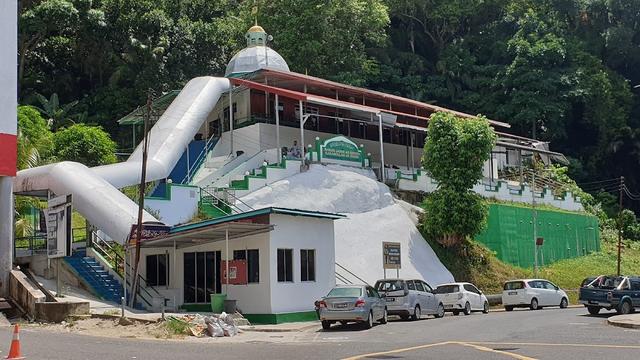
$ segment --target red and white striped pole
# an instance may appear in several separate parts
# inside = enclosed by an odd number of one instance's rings
[[[0,5],[0,60],[0,204],[0,296],[7,296],[8,294],[10,272],[12,268],[13,248],[12,244],[13,238],[13,227],[14,209],[12,177],[16,175],[17,147],[17,18],[17,0],[1,0]]]

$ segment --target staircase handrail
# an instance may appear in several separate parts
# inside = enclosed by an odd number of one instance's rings
[[[353,283],[350,281],[344,276],[340,274],[336,271],[335,274],[336,278],[343,282],[345,284],[350,285]]]
[[[371,286],[368,282],[358,276],[343,266],[336,262],[335,261],[335,265],[339,267],[343,270],[357,279],[363,283],[367,285]]]
[[[240,203],[249,209],[248,211],[252,211],[255,210],[255,209],[239,198],[233,193],[229,192],[228,189],[225,189],[225,193],[226,195],[231,197],[235,201],[239,202]],[[235,202],[234,205],[235,207]],[[237,206],[236,207],[237,209]]]
[[[227,170],[224,175],[222,175],[218,177],[212,181],[210,181],[208,186],[215,184],[221,179],[235,171],[241,166],[248,163],[253,160],[257,157],[261,155],[265,155],[269,153],[269,151],[278,150],[274,148],[275,149],[267,149],[261,150],[254,154],[250,156],[245,160],[237,164],[232,168]],[[244,176],[244,173],[235,175]],[[252,169],[259,168],[259,166],[257,166],[252,168]],[[245,171],[249,171],[246,168]]]
[[[228,205],[233,212],[240,213],[248,211],[256,210],[237,197],[226,188],[221,190],[224,194],[224,198],[222,198],[215,193],[220,191],[219,190],[211,187],[205,187],[200,189],[202,189],[204,193],[218,200],[223,202]],[[235,204],[238,202],[246,207],[249,210],[243,210]],[[226,214],[227,212],[218,207],[214,204],[210,204]]]
[[[201,198],[203,198],[202,194],[204,191],[205,195],[207,195],[219,201],[224,201],[219,198],[205,189],[204,188],[200,188],[201,194]],[[221,212],[226,215],[230,215],[231,214],[227,211],[219,207],[215,204],[212,201],[209,205],[213,206],[215,208]]]
[[[188,169],[187,173],[180,183],[185,184],[190,183],[195,175],[194,170],[198,169],[204,160],[211,149],[212,145],[217,137],[211,135],[207,140],[203,149]]]

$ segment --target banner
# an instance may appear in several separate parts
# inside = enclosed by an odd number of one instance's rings
[[[0,45],[2,49],[0,53],[0,95],[0,176],[15,176],[16,172],[17,150],[17,62],[16,53],[17,55],[17,0],[2,0],[0,3]]]

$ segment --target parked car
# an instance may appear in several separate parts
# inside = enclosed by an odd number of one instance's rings
[[[439,285],[435,290],[436,296],[444,306],[445,311],[458,315],[461,311],[466,315],[468,315],[475,311],[481,311],[486,314],[489,310],[489,303],[485,295],[474,285],[470,283],[461,282],[459,283],[452,283]]]
[[[517,307],[528,307],[532,310],[535,310],[550,306],[558,306],[565,309],[568,305],[568,297],[566,293],[556,285],[547,280],[541,279],[521,279],[506,282],[503,287],[502,299],[503,305],[506,311],[511,311]]]
[[[421,280],[389,279],[381,279],[376,282],[374,286],[380,293],[384,294],[387,307],[388,314],[400,316],[404,320],[411,319],[415,320],[420,319],[422,315],[433,315],[438,318],[443,317],[445,312],[444,305],[437,299],[431,286]]]
[[[318,302],[319,314],[323,329],[329,329],[333,323],[338,322],[345,324],[352,322],[357,322],[362,324],[367,329],[373,326],[374,321],[378,321],[382,324],[387,324],[387,308],[384,300],[373,287],[366,285],[340,285],[335,287],[324,297]]]
[[[640,277],[614,276],[600,276],[580,288],[579,302],[587,308],[589,313],[594,315],[599,313],[602,308],[609,310],[615,309],[620,314],[628,314],[634,311],[634,309],[640,309]]]

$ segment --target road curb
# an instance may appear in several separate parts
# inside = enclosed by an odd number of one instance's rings
[[[253,326],[242,326],[238,328],[244,331],[261,332],[270,332],[274,333],[283,332],[300,332],[308,330],[312,328],[320,327],[318,324],[310,324],[305,326],[293,328],[264,328]]]
[[[640,315],[636,315],[637,319],[630,318],[622,315],[623,316],[613,316],[607,319],[607,323],[612,326],[634,329],[640,329]]]

